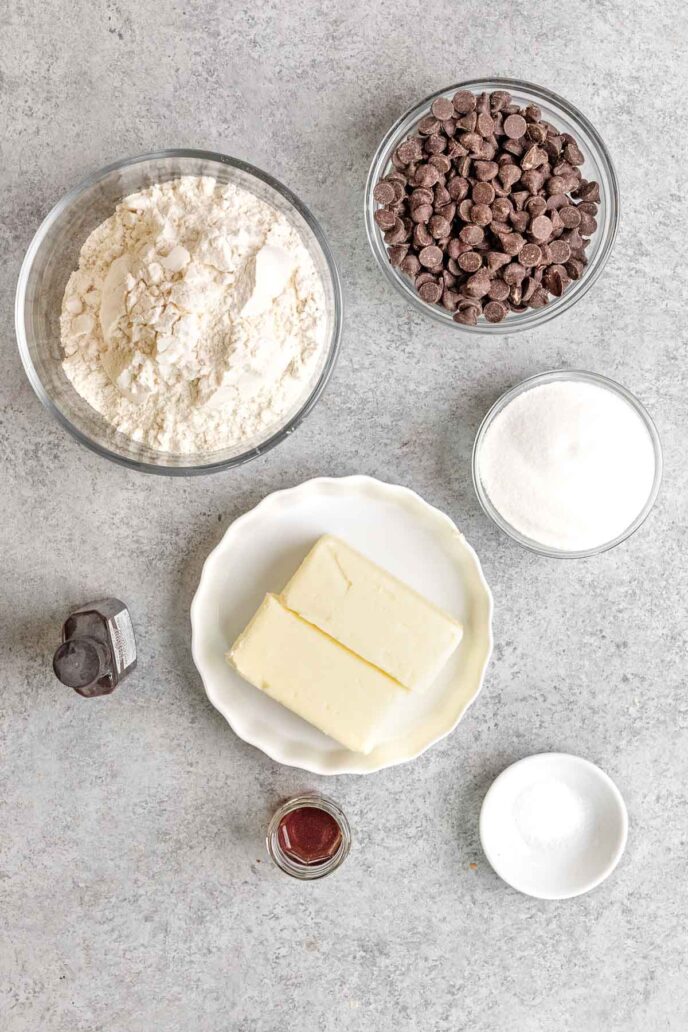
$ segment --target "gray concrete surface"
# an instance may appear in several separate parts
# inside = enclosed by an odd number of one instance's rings
[[[685,172],[688,155],[681,111],[687,71],[687,9],[668,0],[543,3],[415,0],[225,3],[215,0],[5,0],[0,10],[0,325],[4,358],[0,389],[2,611],[0,634],[0,1028],[5,1032],[332,1032],[464,1032],[653,1032],[688,1028],[686,846],[688,836],[687,567]],[[348,306],[342,356],[330,387],[308,422],[278,450],[237,472],[189,481],[147,477],[110,465],[75,444],[42,410],[23,373],[14,343],[13,296],[21,258],[40,220],[59,196],[91,170],[123,155],[175,144],[214,148],[247,158],[287,181],[319,214],[341,264]],[[480,555],[496,597],[496,651],[482,696],[455,733],[416,762],[367,778],[320,779],[276,765],[237,739],[206,701],[190,658],[188,608],[203,559],[230,521],[271,491],[316,475],[360,472],[408,485],[455,517]],[[550,86],[581,107],[606,137],[620,173],[624,214],[617,246],[603,279],[573,311],[537,332],[476,342],[425,322],[388,290],[368,251],[360,214],[364,179],[377,140],[397,114],[436,86],[485,73],[519,76]],[[626,545],[596,560],[561,564],[529,555],[500,536],[479,511],[469,481],[469,451],[481,414],[504,387],[545,367],[586,367],[619,378],[649,406],[665,442],[666,478],[658,505],[645,527]],[[524,898],[500,883],[481,853],[476,829],[480,801],[494,774],[521,755],[548,749],[572,750],[600,764],[616,779],[629,805],[629,848],[615,876],[587,898],[556,904]],[[52,680],[49,658],[68,607],[102,593],[116,593],[130,603],[140,643],[139,669],[117,695],[87,703]],[[343,870],[321,884],[294,884],[267,864],[261,836],[278,799],[307,787],[327,788],[352,818],[356,847]]]

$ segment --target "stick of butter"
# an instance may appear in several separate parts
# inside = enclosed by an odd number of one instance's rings
[[[335,537],[327,535],[319,539],[281,594],[281,600],[286,607],[409,689],[423,691],[432,683],[461,641],[462,627],[460,623],[402,582]]]
[[[227,654],[227,659],[245,679],[352,751],[367,753],[379,742],[381,729],[393,705],[406,693],[396,682],[284,607],[276,596],[268,594],[255,615]]]

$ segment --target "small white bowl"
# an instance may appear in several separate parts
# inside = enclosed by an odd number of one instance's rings
[[[543,899],[563,899],[578,896],[598,886],[616,867],[625,849],[628,829],[627,810],[620,792],[610,777],[590,761],[566,753],[543,753],[527,757],[511,765],[498,776],[486,794],[480,814],[480,838],[486,857],[497,874],[512,887],[525,894]]]

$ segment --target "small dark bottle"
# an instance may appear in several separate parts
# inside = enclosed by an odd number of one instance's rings
[[[115,597],[90,603],[69,615],[62,628],[62,643],[55,652],[53,660],[53,670],[61,682],[85,697],[101,696],[111,693],[121,681],[136,666],[136,647],[131,617],[125,604]]]

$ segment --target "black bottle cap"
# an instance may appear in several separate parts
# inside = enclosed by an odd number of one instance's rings
[[[107,652],[103,644],[89,637],[81,637],[68,640],[62,643],[55,652],[53,660],[53,668],[56,676],[63,684],[76,690],[83,689],[93,684],[104,675],[107,669]]]

